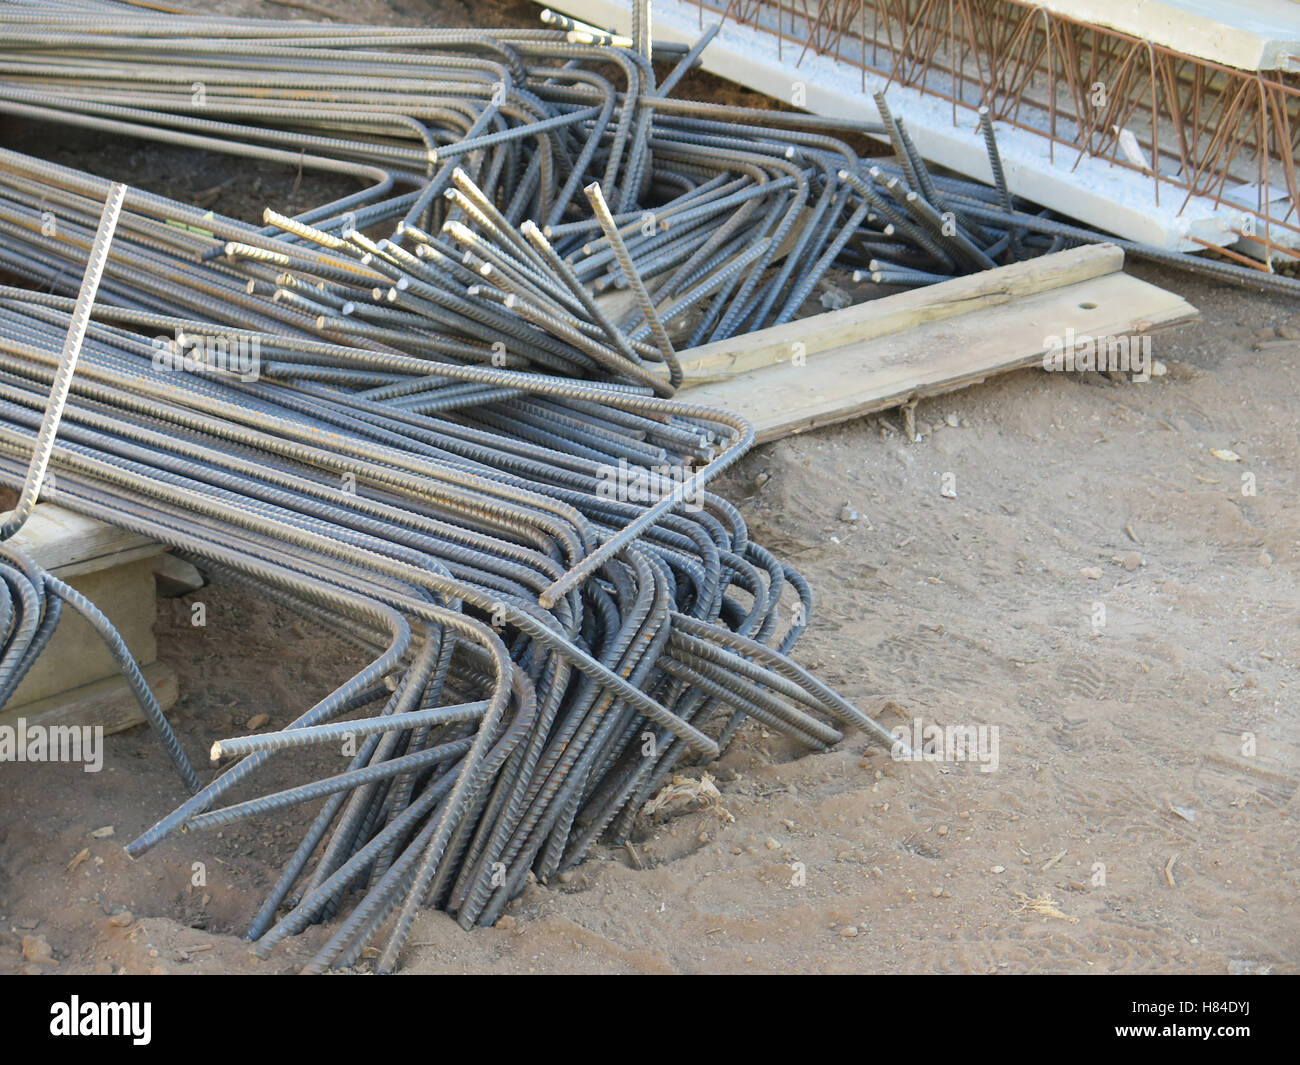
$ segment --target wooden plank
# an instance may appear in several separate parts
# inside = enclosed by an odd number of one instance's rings
[[[1064,337],[1071,328],[1078,337],[1133,336],[1192,318],[1196,309],[1179,296],[1122,273],[1112,273],[1021,298],[989,304],[981,301],[974,311],[865,341],[856,341],[810,355],[802,366],[786,362],[684,389],[677,396],[683,401],[730,410],[751,420],[760,442],[859,416],[919,398],[965,387],[998,373],[1042,363],[1049,336]],[[931,292],[954,283],[933,286]]]
[[[7,705],[0,713],[0,725],[16,726],[21,717],[28,726],[80,726],[101,727],[106,735],[144,724],[146,719],[128,682],[119,673],[24,705]],[[170,710],[179,698],[177,677],[173,668],[159,660],[140,667],[144,678],[164,712]]]
[[[48,503],[40,503],[12,541],[32,559],[82,593],[102,611],[117,630],[165,710],[177,699],[177,682],[173,670],[155,660],[156,589],[153,568],[165,547],[153,540]],[[67,607],[45,651],[39,656],[0,713],[0,723],[12,723],[22,717],[30,724],[99,726],[108,734],[142,723],[145,717],[107,647],[82,615]]]
[[[157,618],[155,583],[153,575],[154,559],[141,559],[68,578],[67,582],[97,606],[108,618],[137,662],[143,664],[153,662],[157,656],[156,638],[153,630]],[[65,606],[58,626],[45,650],[36,660],[11,697],[10,704],[18,706],[118,674],[118,667],[109,650],[90,624],[75,610]]]
[[[717,380],[788,360],[801,344],[803,355],[809,356],[856,342],[913,329],[921,325],[1019,300],[1027,296],[1121,271],[1124,259],[1122,250],[1111,244],[1083,246],[876,299],[863,304],[689,349],[678,354],[688,383],[692,385]]]
[[[153,540],[48,503],[40,503],[12,541],[39,565],[65,580],[69,577],[93,572],[161,553],[165,548]]]

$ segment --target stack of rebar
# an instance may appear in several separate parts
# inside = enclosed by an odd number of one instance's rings
[[[829,262],[851,189],[812,186],[784,145],[753,129],[746,150],[714,149],[672,117],[653,135],[654,107],[632,107],[595,69],[611,64],[641,91],[653,84],[650,64],[605,45],[576,47],[555,32],[393,43],[379,58],[365,52],[314,109],[302,95],[328,81],[311,29],[239,24],[260,43],[233,48],[236,24],[200,27],[137,17],[49,19],[36,27],[6,11],[6,46],[42,52],[39,61],[10,58],[6,111],[337,172],[370,182],[368,189],[291,219],[268,209],[265,229],[131,188],[107,260],[74,376],[62,355],[107,179],[6,150],[0,154],[2,265],[49,289],[0,288],[0,481],[23,485],[53,389],[69,381],[57,438],[47,451],[59,483],[42,497],[154,538],[350,641],[370,662],[279,732],[221,740],[214,759],[239,759],[128,848],[141,855],[179,830],[194,833],[303,804],[323,803],[249,932],[263,952],[308,924],[338,916],[313,969],[350,965],[390,925],[380,969],[392,969],[419,905],[440,905],[464,924],[491,923],[529,879],[578,863],[603,834],[624,838],[642,805],[681,761],[716,758],[750,716],[813,748],[854,726],[887,743],[888,733],[785,656],[808,622],[812,595],[800,576],[749,539],[743,519],[705,485],[747,449],[753,434],[733,416],[670,399],[681,379],[669,322],[712,297],[724,334],[782,314],[808,276],[794,284],[775,252],[815,193],[837,225],[816,238],[800,231],[799,251]],[[272,762],[310,746],[352,744],[342,770],[284,790],[258,789]],[[58,609],[13,611],[21,662]],[[191,96],[157,98],[205,55],[200,119]],[[634,306],[605,309],[598,292],[621,282]],[[673,194],[650,224],[640,197]]]
[[[127,848],[138,856],[179,831],[197,832],[315,802],[321,805],[249,931],[260,952],[326,918],[336,926],[311,968],[347,967],[388,928],[379,968],[392,969],[421,904],[441,906],[466,926],[493,922],[524,885],[580,862],[599,838],[625,839],[639,810],[677,766],[718,757],[748,717],[814,748],[837,742],[848,726],[890,745],[890,734],[787,657],[811,617],[811,591],[797,573],[751,540],[739,512],[707,487],[753,443],[743,419],[673,399],[683,377],[678,349],[792,320],[829,271],[859,268],[880,284],[919,285],[1087,238],[1027,212],[1005,192],[931,174],[880,101],[897,162],[863,159],[836,135],[881,128],[672,98],[711,35],[687,50],[650,43],[647,18],[628,43],[551,16],[552,28],[493,32],[402,29],[165,16],[106,3],[0,3],[0,115],[237,157],[361,186],[292,217],[269,206],[258,224],[135,188],[127,190],[73,372],[65,347],[110,179],[0,148],[0,269],[30,287],[0,286],[0,482],[32,491],[32,455],[43,454],[58,483],[41,498],[151,537],[348,641],[368,663],[279,731],[219,741],[213,760],[238,759]],[[10,692],[57,622],[64,591],[6,547],[0,567],[0,696]],[[347,750],[346,769],[268,792],[267,777],[307,748]],[[149,714],[188,785],[200,784],[161,714]],[[45,418],[54,395],[62,418],[55,439]]]
[[[391,965],[421,898],[454,911],[463,924],[491,922],[532,873],[544,877],[580,860],[605,828],[620,833],[680,758],[715,758],[748,715],[813,747],[833,743],[846,723],[888,740],[876,724],[784,657],[806,623],[811,603],[803,580],[750,540],[736,510],[702,489],[682,511],[662,514],[624,548],[604,551],[660,505],[603,490],[613,469],[650,483],[660,458],[690,462],[709,433],[735,444],[746,435],[733,419],[640,392],[488,367],[480,371],[518,392],[501,416],[435,418],[356,392],[171,370],[152,341],[115,326],[91,324],[51,458],[59,504],[155,538],[327,627],[370,655],[370,664],[279,732],[223,741],[214,754],[242,758],[127,849],[139,855],[177,830],[200,831],[321,798],[327,801],[250,933],[266,947],[329,912],[355,888],[362,898],[316,964],[350,964],[399,904],[403,911],[383,963]],[[4,289],[0,337],[0,480],[20,484],[57,368],[69,301]],[[354,736],[358,750],[345,771],[291,789],[230,802],[238,788],[257,790],[258,770],[278,751],[339,741]],[[373,369],[419,383],[425,367],[410,358],[322,344],[334,360],[364,379]],[[306,359],[317,345],[307,341],[282,353]],[[276,921],[277,910],[297,887],[297,903]]]

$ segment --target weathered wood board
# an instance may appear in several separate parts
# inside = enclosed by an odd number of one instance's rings
[[[688,385],[677,394],[683,401],[730,410],[750,419],[761,442],[972,385],[994,374],[1041,364],[1051,337],[1133,337],[1191,318],[1197,312],[1184,298],[1121,272],[1122,252],[1108,245],[1069,251],[916,290],[682,353]]]

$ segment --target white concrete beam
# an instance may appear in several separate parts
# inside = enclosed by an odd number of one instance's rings
[[[1249,229],[1248,213],[1196,196],[1184,206],[1185,191],[1165,183],[1158,189],[1150,178],[1097,157],[1078,158],[1078,151],[1033,132],[994,123],[1004,170],[1011,192],[1106,232],[1169,250],[1193,251],[1201,248],[1190,236],[1224,246],[1238,240],[1231,228]],[[866,72],[864,93],[862,71],[829,57],[807,53],[797,67],[798,46],[786,41],[783,58],[774,35],[726,22],[702,57],[703,69],[792,105],[802,93],[802,109],[817,114],[869,122],[879,119],[871,94],[887,87],[883,79]],[[954,126],[952,105],[946,100],[905,87],[888,86],[889,107],[903,121],[922,155],[935,164],[990,184],[993,180],[973,109],[958,106]],[[691,44],[702,34],[698,8],[681,0],[654,0],[656,39]],[[627,0],[545,0],[545,4],[592,24],[622,33],[630,32],[631,16]]]

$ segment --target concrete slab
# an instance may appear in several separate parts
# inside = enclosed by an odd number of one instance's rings
[[[992,177],[975,110],[942,98],[944,71],[934,68],[930,92],[886,82],[884,77],[809,50],[805,54],[787,39],[782,48],[774,35],[727,21],[702,56],[703,69],[812,113],[869,122],[880,119],[871,94],[886,89],[893,114],[903,119],[921,154],[933,163],[992,185]],[[1253,212],[1232,202],[1217,203],[1208,197],[1191,196],[1168,182],[1158,183],[1139,171],[1053,143],[1039,132],[994,122],[1006,180],[1012,192],[1096,228],[1138,242],[1170,250],[1199,251],[1207,244],[1226,246],[1238,243],[1240,232],[1254,232],[1256,221]],[[684,0],[653,0],[656,39],[691,44],[702,34],[700,8]],[[546,5],[598,26],[630,33],[631,15],[627,0],[547,0]],[[718,19],[706,10],[703,21],[706,27]]]

